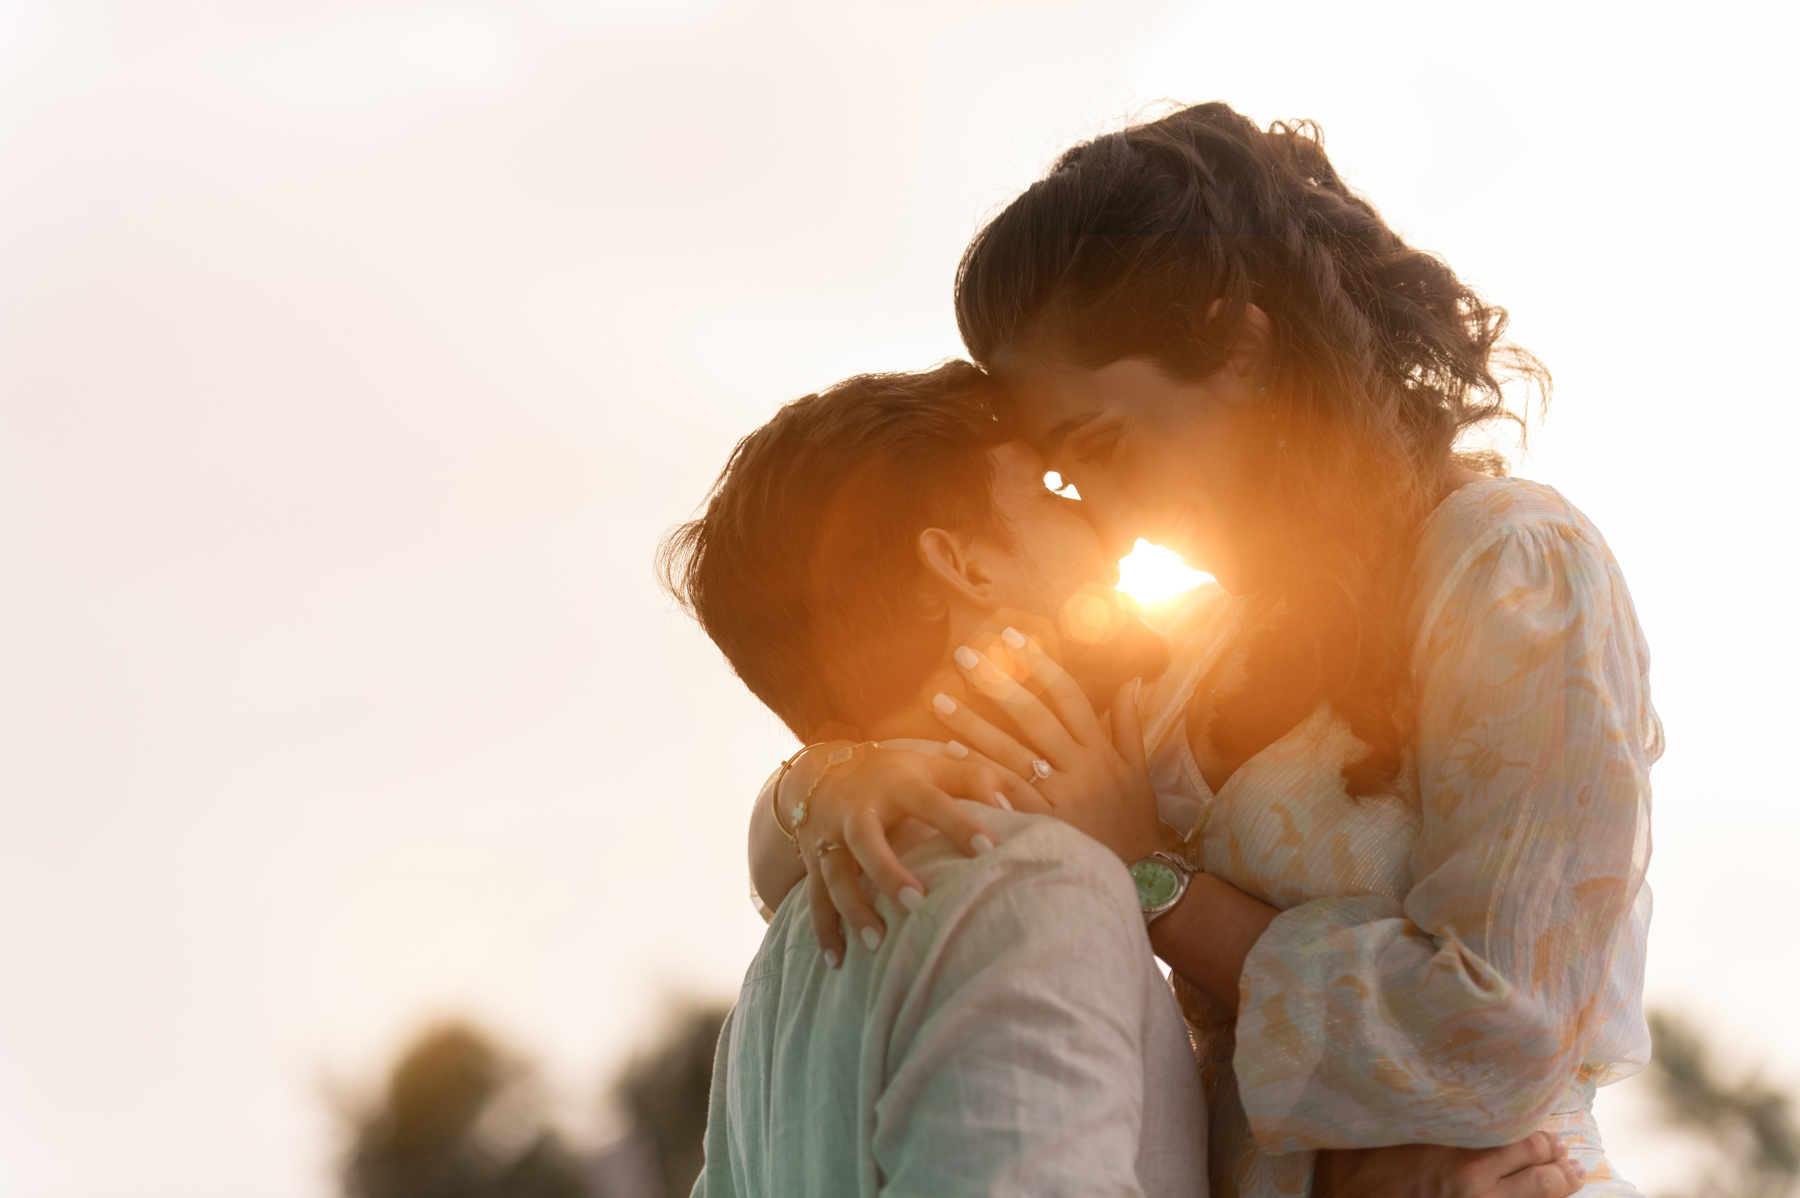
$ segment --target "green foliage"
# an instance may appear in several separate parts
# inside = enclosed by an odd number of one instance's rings
[[[585,1198],[579,1164],[531,1101],[527,1072],[475,1028],[451,1022],[426,1030],[393,1067],[383,1104],[360,1119],[341,1178],[345,1198]]]
[[[1694,1027],[1665,1012],[1651,1012],[1648,1018],[1654,1046],[1650,1075],[1665,1117],[1673,1126],[1696,1133],[1716,1149],[1717,1165],[1694,1198],[1785,1198],[1800,1189],[1800,1125],[1796,1121],[1791,1097],[1754,1076],[1735,1082],[1722,1081],[1705,1038]]]
[[[727,1011],[724,1007],[700,1006],[676,1011],[662,1039],[647,1053],[630,1062],[614,1085],[616,1094],[655,1156],[664,1198],[681,1198],[691,1191],[704,1163],[704,1144],[715,1052]]]

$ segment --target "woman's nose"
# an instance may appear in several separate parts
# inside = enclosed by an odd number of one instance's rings
[[[1115,560],[1126,556],[1134,550],[1137,538],[1137,523],[1127,518],[1115,518],[1107,521],[1100,530],[1102,544],[1110,560]]]

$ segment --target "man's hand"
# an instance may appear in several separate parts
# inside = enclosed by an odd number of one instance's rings
[[[1312,1193],[1315,1198],[1567,1198],[1580,1190],[1586,1170],[1567,1155],[1566,1147],[1552,1133],[1540,1131],[1517,1143],[1493,1149],[1465,1149],[1431,1145],[1406,1145],[1376,1149],[1323,1151],[1317,1155]]]

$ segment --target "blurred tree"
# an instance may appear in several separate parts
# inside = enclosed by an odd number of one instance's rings
[[[391,1073],[382,1107],[360,1121],[343,1172],[343,1189],[348,1198],[585,1198],[580,1166],[542,1116],[526,1069],[503,1056],[482,1034],[463,1024],[449,1023],[428,1030],[406,1051]]]
[[[717,1005],[680,1010],[657,1045],[627,1064],[612,1088],[631,1123],[631,1132],[598,1159],[594,1173],[600,1198],[687,1198],[702,1166],[714,1055],[727,1009]]]
[[[1654,1047],[1650,1075],[1666,1118],[1675,1126],[1696,1132],[1716,1149],[1718,1169],[1694,1198],[1781,1198],[1795,1193],[1800,1181],[1800,1125],[1796,1124],[1791,1097],[1753,1077],[1733,1084],[1719,1081],[1712,1053],[1699,1031],[1668,1013],[1651,1012],[1648,1017]]]

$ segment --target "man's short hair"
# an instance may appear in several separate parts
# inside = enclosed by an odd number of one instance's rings
[[[975,365],[954,360],[929,372],[860,375],[783,406],[769,422],[739,442],[711,491],[703,516],[672,531],[660,546],[659,569],[665,586],[714,640],[745,684],[805,742],[830,722],[862,727],[908,703],[943,655],[946,612],[927,610],[915,541],[926,527],[1003,537],[991,492],[994,471],[987,450],[1009,438],[992,382]]]

